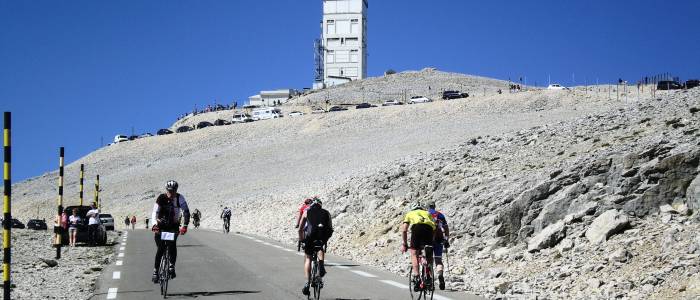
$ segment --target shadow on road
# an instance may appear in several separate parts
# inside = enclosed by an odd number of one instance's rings
[[[213,296],[224,295],[231,295],[248,294],[259,293],[262,291],[252,291],[234,290],[229,291],[206,291],[196,292],[174,293],[168,293],[168,297],[182,297],[193,298]]]
[[[326,263],[325,266],[330,267],[338,267],[336,266],[345,267],[356,267],[360,265],[356,264],[344,264],[330,263]]]
[[[129,293],[142,293],[155,291],[152,289],[149,290],[143,290],[125,291],[119,291],[119,295],[121,295]],[[88,300],[92,299],[97,296],[107,295],[108,293],[104,292],[106,293],[96,293],[87,298]]]
[[[181,245],[177,245],[178,248],[193,247],[203,247],[203,245],[199,244],[183,244]]]

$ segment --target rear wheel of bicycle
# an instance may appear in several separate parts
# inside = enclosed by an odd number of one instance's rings
[[[432,300],[433,296],[434,288],[434,278],[431,266],[427,263],[422,266],[421,274],[422,276],[422,281],[424,286],[421,292],[423,299],[430,299]]]
[[[167,298],[167,292],[169,277],[169,250],[167,246],[166,246],[160,262],[159,271],[159,279],[160,283],[161,293],[164,299]]]
[[[322,279],[320,278],[321,277],[317,275],[313,277],[314,289],[314,299],[317,300],[321,299],[320,294],[321,296],[322,283]]]

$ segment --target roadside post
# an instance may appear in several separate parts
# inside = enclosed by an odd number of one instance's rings
[[[3,221],[3,296],[4,299],[11,299],[10,295],[11,291],[10,273],[11,271],[11,225],[12,220],[11,213],[11,112],[4,112],[4,148],[4,161],[3,168],[4,190]]]
[[[54,226],[54,246],[56,249],[56,259],[61,259],[62,233],[63,228],[62,225],[63,195],[64,171],[64,147],[60,147],[59,154],[59,172],[58,191],[57,210],[57,214]]]
[[[83,206],[83,202],[84,188],[84,164],[81,164],[80,167],[80,179],[79,181],[80,185],[79,196],[80,202],[80,206]]]
[[[99,201],[99,173],[96,177],[95,189],[94,194],[94,201],[96,204],[96,206],[99,210],[101,207],[101,205]]]

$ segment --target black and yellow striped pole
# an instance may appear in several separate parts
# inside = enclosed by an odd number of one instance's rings
[[[83,202],[84,186],[84,164],[81,164],[80,167],[80,182],[79,180],[80,187],[79,194],[80,204],[78,205],[83,206]]]
[[[94,196],[94,201],[96,205],[96,208],[100,209],[101,208],[99,200],[99,173],[96,177],[95,189]]]
[[[64,147],[60,147],[59,154],[59,174],[58,191],[58,195],[57,206],[58,204],[57,215],[54,230],[55,236],[54,241],[54,245],[56,248],[56,259],[60,259],[61,255],[62,237],[62,226],[61,226],[63,206],[63,194],[64,172]]]
[[[11,287],[10,278],[11,254],[11,228],[10,224],[12,219],[11,214],[11,170],[10,166],[11,160],[11,112],[4,112],[4,163],[3,167],[4,171],[4,182],[3,229],[3,291],[4,299],[10,299],[10,291]]]

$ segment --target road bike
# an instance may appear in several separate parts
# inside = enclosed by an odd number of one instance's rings
[[[433,247],[428,245],[422,250],[417,250],[416,253],[419,265],[419,276],[417,279],[413,274],[412,266],[409,266],[408,272],[409,282],[409,291],[412,299],[420,300],[421,299],[433,299],[434,287],[434,280],[432,264],[428,263],[427,255],[432,255],[433,251]],[[417,289],[414,282],[418,279],[419,283]]]
[[[230,219],[226,218],[224,218],[223,223],[223,233],[228,234],[230,230]]]
[[[175,247],[174,243],[175,237],[175,233],[169,232],[161,232],[161,241],[163,249],[163,253],[160,262],[158,273],[158,279],[160,284],[160,288],[161,294],[165,300],[167,297],[167,292],[169,281],[171,275],[169,271],[170,261],[170,247]]]
[[[318,252],[322,250],[325,252],[327,245],[319,244],[315,242],[313,245],[313,248],[311,256],[311,271],[310,276],[308,280],[308,284],[311,290],[308,296],[307,294],[307,299],[312,299],[317,300],[321,299],[320,295],[322,289],[324,285],[322,277],[320,275],[320,268],[318,260]],[[298,251],[301,247],[301,241],[298,245]]]

